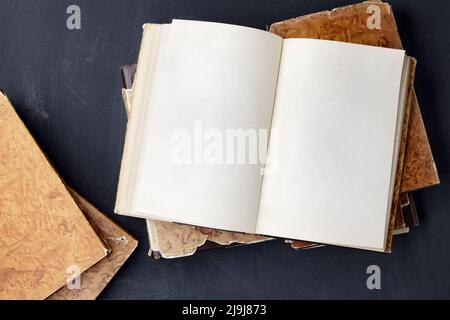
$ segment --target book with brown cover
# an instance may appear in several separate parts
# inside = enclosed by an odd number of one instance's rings
[[[294,37],[309,37],[396,48],[401,48],[401,44],[391,7],[387,4],[377,1],[370,1],[362,3],[300,17],[273,24],[269,30],[285,38]],[[198,249],[223,246],[233,243],[247,244],[255,242],[255,239],[248,239],[249,235],[240,235],[239,239],[232,233],[177,224],[148,220],[147,223],[153,256],[168,258],[180,257],[192,254]],[[439,181],[415,94],[410,95],[410,115],[411,121],[408,129],[411,133],[406,138],[406,130],[403,136],[407,140],[403,154],[405,172],[399,171],[402,175],[401,183],[396,187],[403,192],[410,191],[437,184]],[[404,232],[410,226],[417,223],[417,213],[408,206],[398,206],[392,221],[398,233]],[[125,89],[123,93],[126,106],[131,103],[132,93],[131,87],[135,66],[125,66],[122,70]],[[382,22],[381,29],[371,30],[367,28],[367,20],[370,15],[368,10],[371,5],[380,5]],[[306,242],[294,241],[291,246],[296,249],[310,248],[318,245]],[[415,219],[403,217],[402,213],[407,214],[414,214]],[[216,234],[220,234],[220,240],[215,239]],[[257,241],[268,240],[263,238]]]
[[[270,31],[285,38],[315,38],[386,47],[400,50],[402,46],[392,9],[389,4],[381,1],[367,1],[361,3],[291,19],[272,24]],[[402,193],[416,190],[438,184],[439,178],[421,115],[417,98],[414,91],[411,100],[411,107],[407,141],[404,153],[404,169],[402,173],[400,189]],[[367,22],[374,12],[372,6],[376,6],[380,13],[380,28],[368,29]],[[300,248],[305,244],[293,242],[293,247]],[[397,217],[397,223],[401,223],[401,219]]]
[[[0,94],[0,292],[0,299],[45,299],[67,283],[68,269],[75,266],[83,273],[107,255],[107,248],[91,226],[57,174],[21,120],[5,95]]]
[[[107,257],[90,268],[82,274],[79,288],[70,289],[66,286],[63,287],[48,298],[48,300],[95,300],[108,284],[134,251],[138,245],[138,241],[126,231],[99,210],[88,201],[73,190],[70,191],[73,197],[85,215],[94,227],[98,233],[108,244],[110,251]]]

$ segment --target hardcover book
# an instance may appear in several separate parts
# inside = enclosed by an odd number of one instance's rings
[[[0,299],[44,299],[65,285],[69,276],[68,269],[75,266],[82,273],[107,256],[107,248],[91,226],[57,174],[17,114],[6,96],[0,93],[0,254]]]
[[[70,188],[70,192],[89,221],[95,228],[100,237],[108,244],[109,250],[108,256],[83,273],[80,278],[79,287],[72,287],[70,288],[66,285],[50,296],[47,300],[95,300],[108,284],[134,251],[138,244],[137,240],[100,211],[84,198]]]
[[[393,222],[391,211],[395,211],[400,187],[397,164],[402,160],[401,146],[406,137],[409,100],[410,60],[403,50],[389,49],[312,39],[287,39],[259,30],[215,23],[175,20],[169,25],[146,25],[137,70],[131,118],[128,127],[116,205],[117,213],[224,230],[303,240],[378,251],[389,251]],[[266,145],[262,144],[263,158],[261,164],[212,165],[194,160],[195,164],[174,161],[171,145],[174,131],[179,128],[188,129],[197,120],[214,129],[249,128],[271,132]]]
[[[285,38],[316,38],[401,49],[402,45],[392,8],[389,4],[381,1],[366,1],[360,3],[291,19],[272,24],[270,31]],[[405,149],[401,186],[401,193],[410,192],[439,184],[439,178],[422,118],[416,94],[413,92],[407,141]],[[397,212],[403,212],[404,216],[398,214],[396,218],[396,225],[402,234],[401,226],[408,227],[418,224],[417,212],[414,206],[407,205]],[[369,17],[373,14],[373,5],[380,10],[380,27],[369,29],[367,25]],[[294,243],[293,248],[302,248],[303,242]],[[402,198],[408,197],[413,205],[412,196],[404,194]]]
[[[376,1],[368,1],[357,4],[296,18],[273,24],[270,30],[283,37],[302,37],[321,38],[395,48],[402,48],[392,9],[389,4]],[[237,237],[234,233],[152,220],[147,221],[151,249],[150,253],[154,257],[175,258],[192,254],[197,250],[233,244],[241,244],[254,243],[255,239],[251,236],[241,234]],[[401,186],[402,192],[411,191],[436,184],[439,180],[418,104],[415,95],[412,101],[409,130],[405,155],[404,166],[408,174],[404,172]],[[395,223],[395,234],[407,232],[408,228],[419,223],[416,209],[413,203],[412,195],[403,193],[401,199],[410,199],[401,203],[401,207],[397,211]],[[132,87],[136,65],[126,66],[122,69],[124,88],[123,92],[125,105],[129,113],[133,93]],[[381,10],[381,29],[367,29],[367,20],[370,15],[369,7],[376,4]],[[291,243],[293,248],[300,249],[316,247],[313,243],[296,241]],[[268,238],[256,239],[257,243]],[[218,240],[216,234],[220,234]]]

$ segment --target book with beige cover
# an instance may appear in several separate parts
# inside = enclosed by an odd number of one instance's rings
[[[55,171],[17,114],[6,96],[0,93],[0,254],[0,299],[44,299],[65,285],[70,275],[67,271],[76,267],[80,272],[84,272],[106,256],[108,250],[104,243],[95,232]]]

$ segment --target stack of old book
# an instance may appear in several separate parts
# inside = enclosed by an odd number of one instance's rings
[[[83,198],[65,185],[18,116],[6,95],[0,92],[0,267],[0,299],[49,299],[56,300],[95,299],[110,281],[137,246],[136,240]]]
[[[145,24],[138,65],[122,66],[124,100],[129,119],[116,206],[116,213],[146,218],[151,254],[154,258],[174,258],[192,255],[198,250],[256,243],[276,238],[301,240],[284,240],[295,249],[314,248],[328,244],[390,253],[393,235],[408,233],[419,221],[412,192],[438,184],[439,180],[413,85],[416,61],[404,53],[391,6],[381,1],[366,2],[299,17],[272,24],[269,31],[277,37],[247,28],[200,22],[174,20],[171,25]],[[269,138],[268,159],[276,148],[281,172],[258,179],[253,171],[240,168],[216,169],[196,163],[194,167],[170,163],[170,134],[198,120],[213,128],[258,127],[268,119],[269,127],[280,130],[281,142],[277,148],[271,147],[275,143]],[[293,139],[298,134],[304,139]]]

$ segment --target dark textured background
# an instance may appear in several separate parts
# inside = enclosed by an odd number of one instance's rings
[[[102,295],[103,299],[234,298],[282,299],[302,298],[450,298],[450,188],[449,184],[450,136],[450,42],[450,1],[391,1],[407,53],[418,58],[416,86],[425,122],[442,181],[441,186],[417,192],[416,199],[423,223],[408,235],[395,238],[393,254],[380,254],[330,247],[300,252],[293,251],[285,244],[278,242],[200,253],[192,257],[169,261],[155,261],[147,256],[148,246],[144,220],[117,216],[113,212],[126,120],[121,97],[120,66],[137,61],[142,24],[146,22],[169,22],[173,17],[224,22],[259,28],[280,20],[352,3],[352,1],[268,0],[241,1],[235,0],[136,0],[130,1],[108,0],[0,0],[0,88],[4,89],[27,125],[62,176],[68,183],[139,238],[141,243],[137,251]],[[79,4],[82,12],[82,30],[70,32],[66,27],[66,8],[71,4]],[[372,264],[380,265],[382,272],[382,291],[369,291],[366,287],[366,267]]]

